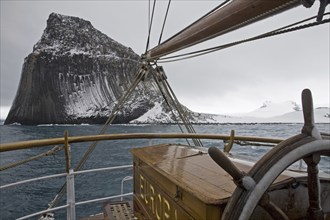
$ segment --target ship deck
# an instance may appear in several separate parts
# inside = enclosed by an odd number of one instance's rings
[[[132,207],[133,207],[132,201],[123,201],[119,202],[110,202],[104,203],[103,208],[103,213],[96,214],[92,216],[91,216],[79,219],[81,220],[131,220],[135,219],[133,213],[133,211]]]

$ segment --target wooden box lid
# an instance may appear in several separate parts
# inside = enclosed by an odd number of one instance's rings
[[[175,184],[193,195],[206,204],[218,205],[226,202],[236,188],[231,176],[227,173],[212,160],[208,154],[197,149],[182,145],[165,144],[155,146],[132,149],[131,151],[134,156],[138,158],[161,174],[169,179]],[[248,172],[251,167],[240,163],[234,162],[237,167],[244,172]]]

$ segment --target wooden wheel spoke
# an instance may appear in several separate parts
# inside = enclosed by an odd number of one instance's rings
[[[260,206],[268,212],[273,219],[278,219],[289,220],[289,217],[275,204],[271,201],[268,193],[265,193],[261,199],[258,204]]]
[[[304,125],[302,129],[302,133],[315,138],[317,139],[321,139],[321,135],[315,126],[314,115],[314,111],[312,95],[311,91],[308,89],[304,89],[302,92],[302,104],[304,120]]]
[[[323,212],[321,208],[320,187],[320,182],[318,174],[319,173],[318,164],[320,160],[320,154],[314,154],[310,156],[305,158],[304,159],[308,167],[307,169],[308,175],[308,186],[309,204],[308,215],[308,219],[323,219]]]

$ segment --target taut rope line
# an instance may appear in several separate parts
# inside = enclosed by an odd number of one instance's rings
[[[314,16],[292,24],[260,35],[239,41],[233,42],[226,44],[201,50],[196,51],[178,55],[166,57],[158,59],[158,63],[162,63],[173,62],[191,58],[204,55],[224,49],[235,46],[240,44],[258,40],[261,39],[270,37],[291,32],[300,30],[330,22],[330,19],[325,19],[319,22],[313,22],[308,24],[302,25],[296,27],[290,28],[291,27],[316,18],[318,16]],[[323,15],[329,15],[330,13],[327,13]]]
[[[0,167],[0,171],[3,171],[26,163],[31,161],[36,160],[42,157],[47,156],[54,155],[59,151],[63,150],[64,148],[64,146],[55,146],[55,147],[48,151],[31,157],[25,159],[20,161],[16,162]]]
[[[146,75],[145,69],[141,68],[140,67],[139,71],[130,87],[129,87],[127,91],[121,98],[118,102],[114,109],[114,110],[100,131],[99,134],[104,134],[110,124],[112,123],[119,111],[122,107],[127,99],[132,93],[141,80],[145,78],[145,73]],[[77,166],[77,167],[73,170],[78,171],[81,169],[96,147],[98,143],[98,141],[94,141],[89,147],[86,151],[82,158],[79,162]],[[58,193],[55,197],[53,201],[49,203],[49,208],[51,208],[57,205],[59,201],[62,197],[66,191],[66,182],[65,182]]]
[[[171,0],[169,0],[168,5],[167,7],[165,16],[162,27],[158,43],[158,46],[161,42],[162,37],[164,29],[168,14],[171,2]]]
[[[151,31],[153,20],[156,3],[156,0],[154,0],[152,12],[151,19],[149,21],[149,26],[148,35],[146,47],[146,52],[149,48],[150,38]]]

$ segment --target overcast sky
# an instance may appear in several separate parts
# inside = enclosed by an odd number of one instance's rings
[[[315,105],[329,105],[329,70],[330,51],[329,38],[330,28],[328,23],[321,26],[245,44],[193,59],[163,65],[173,89],[182,103],[194,111],[213,113],[234,113],[251,111],[259,107],[267,100],[274,102],[294,101],[300,104],[300,93],[305,88],[311,88]],[[1,106],[3,118],[5,108],[11,106],[17,90],[21,74],[22,65],[25,57],[32,52],[33,45],[39,40],[46,26],[46,21],[50,13],[54,12],[66,15],[76,16],[90,21],[94,27],[119,42],[133,49],[136,53],[141,54],[145,52],[148,20],[148,0],[121,1],[33,1],[1,0]],[[205,43],[193,49],[213,46],[245,38],[281,27],[311,16],[316,15],[319,4],[317,0],[312,9],[307,9],[302,6],[235,32]],[[171,6],[163,37],[164,40],[177,32],[219,4],[219,1],[195,0],[173,0]],[[158,41],[162,22],[168,1],[157,1],[154,24],[151,35],[151,46],[155,45]]]

